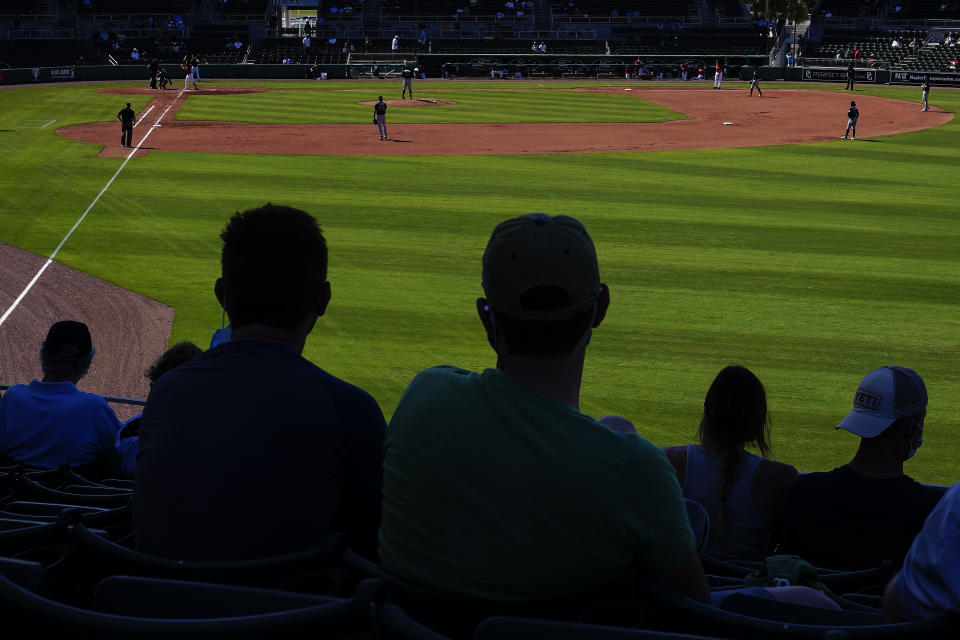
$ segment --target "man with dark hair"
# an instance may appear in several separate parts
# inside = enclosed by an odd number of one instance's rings
[[[120,424],[115,413],[101,396],[77,390],[76,384],[88,371],[95,353],[87,326],[81,322],[61,321],[52,325],[41,347],[40,356],[43,380],[34,380],[28,385],[14,385],[0,399],[0,448],[8,458],[22,464],[45,468],[56,468],[62,463],[78,466],[95,462],[114,468],[119,467],[119,457],[115,446]]]
[[[497,368],[476,373],[448,366],[426,369],[412,381],[395,411],[385,442],[383,520],[380,536],[380,555],[386,570],[415,583],[458,595],[504,601],[527,601],[574,596],[606,587],[633,573],[657,581],[664,587],[704,601],[707,591],[676,477],[663,452],[634,431],[618,432],[579,411],[580,382],[590,333],[603,322],[610,300],[608,288],[601,283],[594,244],[582,225],[571,217],[530,214],[500,223],[493,232],[483,257],[482,282],[486,297],[477,299],[477,312],[497,357]]]
[[[319,546],[330,532],[347,532],[351,544],[362,554],[374,556],[379,523],[384,419],[377,403],[366,392],[327,373],[301,357],[306,338],[330,301],[326,244],[314,218],[301,210],[269,204],[234,215],[223,232],[222,274],[213,288],[232,324],[231,339],[163,375],[152,387],[141,422],[135,489],[134,526],[138,549],[158,555],[197,560],[238,560],[295,552]]]
[[[870,373],[862,380],[854,396],[853,409],[836,427],[861,436],[858,451],[850,462],[829,472],[800,475],[788,496],[780,539],[783,552],[798,555],[817,566],[853,570],[879,567],[886,560],[899,567],[911,543],[941,496],[941,491],[922,485],[903,473],[903,465],[921,445],[927,401],[925,384],[919,374],[907,367],[885,366]]]

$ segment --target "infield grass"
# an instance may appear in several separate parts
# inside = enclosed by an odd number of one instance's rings
[[[960,374],[959,369],[960,233],[953,193],[960,128],[956,120],[935,129],[862,141],[676,152],[452,157],[278,156],[160,153],[131,161],[59,255],[61,262],[177,307],[172,341],[190,339],[204,347],[221,319],[211,286],[218,273],[219,233],[231,212],[271,201],[306,209],[318,218],[329,241],[333,302],[307,343],[306,357],[372,393],[389,416],[410,378],[423,367],[449,363],[477,370],[495,363],[473,308],[480,289],[480,257],[492,227],[506,217],[533,210],[574,215],[585,223],[597,244],[602,276],[611,288],[612,303],[606,322],[594,332],[584,378],[583,409],[590,414],[620,413],[634,420],[641,433],[661,446],[693,440],[706,388],[722,366],[740,362],[755,371],[767,387],[776,456],[805,470],[827,469],[847,461],[858,439],[832,427],[850,408],[853,392],[864,373],[885,363],[911,366],[927,380],[930,402],[923,446],[906,470],[922,481],[950,483],[960,480]],[[142,107],[147,98],[97,94],[91,85],[0,90],[0,134],[5,153],[0,161],[0,240],[47,256],[122,162],[96,158],[96,146],[61,139],[52,129],[21,129],[19,122],[43,117],[66,123],[111,119],[127,99]],[[443,85],[448,98],[473,109],[463,123],[483,115],[476,99],[491,109],[491,121],[536,122],[547,104],[586,100],[579,119],[619,117],[618,106],[605,95],[539,89],[484,92],[465,82],[461,92]],[[295,97],[285,122],[313,122],[315,102],[340,93],[326,118],[350,118],[359,98],[355,92],[311,92],[189,98],[181,114],[202,119],[264,118],[278,105]],[[918,101],[917,89],[880,87],[859,92]],[[960,112],[960,92],[938,89],[933,104]],[[393,109],[400,115],[456,108]],[[557,108],[556,118],[576,111]]]

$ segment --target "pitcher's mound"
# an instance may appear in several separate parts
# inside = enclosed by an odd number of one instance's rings
[[[424,106],[446,106],[458,104],[454,101],[433,99],[421,98],[416,99],[384,100],[385,104],[389,106],[419,107]],[[374,105],[378,101],[364,101],[357,103],[363,105]]]

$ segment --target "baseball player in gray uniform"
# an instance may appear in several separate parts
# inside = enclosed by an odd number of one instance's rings
[[[848,135],[851,140],[855,140],[855,135],[856,125],[860,114],[855,101],[850,101],[850,107],[847,114],[848,118],[847,128],[845,134],[841,139],[848,139]]]
[[[374,120],[378,126],[379,138],[381,140],[387,140],[388,138],[386,122],[386,114],[387,106],[384,102],[382,96],[378,96],[378,101],[374,106]]]
[[[750,87],[748,97],[752,96],[753,91],[756,90],[758,93],[758,97],[762,97],[762,92],[759,85],[759,71],[756,67],[753,72],[752,78],[750,82]]]
[[[929,77],[925,77],[924,83],[921,88],[922,90],[922,102],[923,106],[922,111],[926,113],[929,109],[928,99],[930,90],[930,81]]]
[[[402,95],[402,99],[404,99],[406,92],[409,91],[411,100],[413,98],[412,85],[412,81],[414,74],[412,69],[406,68],[402,72],[403,86]]]

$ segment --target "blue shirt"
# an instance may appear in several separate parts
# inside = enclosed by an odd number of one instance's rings
[[[46,468],[56,468],[62,463],[78,466],[100,460],[108,466],[119,467],[119,456],[115,447],[117,434],[121,425],[115,413],[102,397],[81,391],[71,382],[43,382],[34,379],[29,385],[14,385],[0,399],[0,447],[7,456],[22,464]]]

